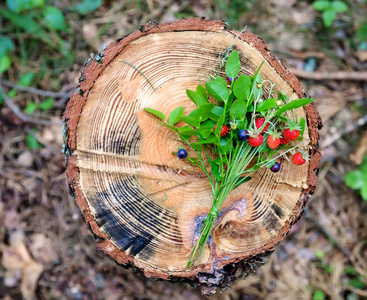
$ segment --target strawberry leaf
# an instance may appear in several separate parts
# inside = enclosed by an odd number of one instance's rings
[[[308,98],[301,98],[303,99],[298,99],[290,102],[283,106],[277,111],[276,116],[279,116],[285,112],[289,110],[295,109],[306,105],[314,101],[314,99]]]

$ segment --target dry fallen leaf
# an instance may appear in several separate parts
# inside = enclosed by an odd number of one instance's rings
[[[31,241],[30,250],[34,258],[39,262],[46,264],[53,264],[58,258],[57,252],[56,251],[52,245],[54,244],[51,239],[42,234],[33,234],[32,238],[31,236]]]
[[[21,292],[24,300],[31,300],[36,299],[35,292],[36,287],[37,283],[39,277],[43,271],[43,266],[34,261],[30,255],[28,251],[24,242],[24,233],[19,230],[11,233],[10,236],[10,245],[0,244],[0,248],[2,252],[2,264],[6,270],[7,277],[6,282],[11,285],[15,279],[17,282],[18,278],[17,273],[21,272]]]

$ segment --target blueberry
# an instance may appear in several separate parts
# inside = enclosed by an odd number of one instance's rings
[[[278,162],[274,162],[276,163],[269,169],[273,172],[279,172],[280,170],[280,164]]]
[[[247,130],[240,130],[238,133],[238,138],[243,141],[246,141],[248,138],[249,137],[248,132]]]
[[[238,76],[237,75],[234,79],[230,77],[227,77],[230,82],[235,81],[240,77]]]
[[[177,153],[178,158],[180,159],[184,159],[186,158],[188,154],[186,150],[184,149],[179,149]]]

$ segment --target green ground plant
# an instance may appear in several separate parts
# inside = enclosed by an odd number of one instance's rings
[[[364,201],[367,201],[367,154],[359,168],[350,172],[345,175],[345,182],[347,186],[359,192],[361,196]]]

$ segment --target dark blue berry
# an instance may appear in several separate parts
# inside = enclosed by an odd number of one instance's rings
[[[226,77],[228,78],[230,82],[235,81],[240,77],[238,76],[237,75],[234,79],[230,77]]]
[[[276,163],[269,169],[273,172],[279,172],[280,170],[280,164],[278,162],[274,162]]]
[[[240,130],[238,133],[238,138],[243,141],[245,141],[249,138],[248,131],[246,130]]]
[[[183,159],[185,159],[186,158],[188,154],[186,150],[184,149],[179,149],[177,153],[178,158]]]

